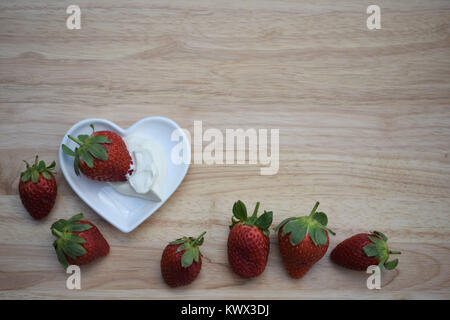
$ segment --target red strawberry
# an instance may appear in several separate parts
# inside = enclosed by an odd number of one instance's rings
[[[109,253],[110,248],[108,243],[95,225],[88,221],[82,221],[83,216],[82,212],[72,217],[68,220],[60,219],[51,226],[52,234],[57,237],[53,244],[55,248],[59,262],[66,268],[70,265],[85,265],[100,257],[105,256]]]
[[[170,287],[175,287],[187,285],[193,282],[200,273],[202,264],[202,255],[199,250],[199,246],[201,246],[204,240],[203,236],[207,233],[203,232],[199,237],[195,239],[191,237],[184,237],[169,243],[164,250],[161,259],[161,272],[164,280]]]
[[[381,269],[383,265],[386,269],[391,270],[395,268],[398,264],[398,259],[387,262],[390,254],[400,254],[400,252],[388,250],[387,242],[387,237],[379,231],[374,231],[371,233],[365,233],[357,234],[345,240],[336,246],[331,253],[330,258],[337,264],[350,269],[365,271],[370,265],[378,265]]]
[[[233,217],[227,244],[228,250],[228,259],[232,270],[240,276],[246,278],[250,278],[258,276],[264,271],[267,263],[270,248],[269,233],[268,229],[272,223],[273,213],[264,211],[264,214],[257,218],[257,212],[260,204],[258,201],[251,217],[247,218],[247,210],[243,202],[239,200],[233,204]]]
[[[25,160],[26,170],[21,173],[21,178],[19,184],[19,192],[22,203],[28,212],[33,218],[38,220],[46,217],[54,206],[57,194],[57,187],[54,175],[54,170],[56,163],[53,161],[48,167],[43,160],[38,162],[38,156],[36,156],[34,164],[31,167]]]
[[[303,277],[315,263],[321,259],[325,254],[329,245],[329,239],[328,232],[334,235],[332,231],[326,227],[328,220],[326,214],[322,212],[316,212],[319,202],[317,202],[309,216],[288,218],[283,221],[277,226],[279,247],[283,262],[290,276],[297,279]]]
[[[127,181],[127,175],[132,173],[131,164],[132,166],[132,159],[123,140],[117,133],[110,131],[101,131],[97,132],[93,132],[90,136],[86,135],[80,135],[76,138],[70,135],[68,137],[80,146],[72,150],[63,143],[62,148],[64,153],[75,157],[74,162],[74,170],[78,176],[80,170],[84,175],[93,180],[114,182],[121,181]],[[92,123],[90,127],[94,130]]]

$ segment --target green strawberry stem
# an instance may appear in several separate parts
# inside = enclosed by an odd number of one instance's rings
[[[401,254],[401,252],[397,251],[393,251],[389,250],[389,254]]]
[[[197,244],[203,237],[206,233],[206,231],[204,232],[198,237],[193,241],[192,246],[196,246]]]
[[[83,142],[76,138],[70,135],[67,136],[71,139],[71,140],[75,142],[79,145],[81,146],[83,143]]]
[[[317,201],[311,212],[309,216],[312,217],[313,217],[316,212],[317,209],[320,203],[318,202]]]
[[[252,216],[255,217],[257,216],[257,213],[259,209],[260,203],[261,202],[257,202]]]
[[[63,233],[59,231],[55,228],[52,228],[51,230],[55,235],[59,237],[63,237]]]

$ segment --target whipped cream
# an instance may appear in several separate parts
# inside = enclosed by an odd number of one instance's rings
[[[132,134],[123,138],[129,152],[133,160],[133,173],[129,176],[127,182],[115,182],[109,184],[118,192],[128,196],[132,196],[154,201],[162,201],[164,194],[164,185],[166,178],[166,158],[164,152],[159,144],[154,141],[142,136]]]

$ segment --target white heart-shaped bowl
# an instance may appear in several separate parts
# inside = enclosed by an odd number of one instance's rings
[[[126,130],[107,120],[93,118],[80,121],[69,129],[62,140],[61,144],[65,144],[72,149],[77,145],[67,135],[77,136],[81,134],[91,134],[90,124],[94,125],[96,131],[109,130],[116,132],[123,137],[132,133],[147,137],[158,143],[164,152],[167,160],[167,172],[162,201],[157,202],[124,195],[117,192],[106,182],[98,182],[87,178],[82,174],[77,176],[74,171],[73,164],[74,158],[63,153],[60,146],[59,151],[59,160],[61,169],[67,181],[76,194],[97,213],[114,226],[123,232],[128,232],[132,231],[162,206],[178,187],[184,178],[189,168],[191,156],[190,143],[183,130],[173,121],[167,118],[159,117],[148,117],[137,122]],[[173,148],[181,143],[186,152],[185,159],[181,164],[175,164],[171,159],[171,153]],[[178,141],[171,141],[172,133],[177,129],[180,137]]]

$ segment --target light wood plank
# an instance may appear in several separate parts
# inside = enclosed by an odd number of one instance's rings
[[[282,298],[358,298],[381,299],[450,298],[450,36],[450,1],[440,0],[378,0],[382,11],[382,30],[370,31],[365,27],[366,7],[373,2],[357,0],[334,0],[174,1],[77,1],[82,11],[82,30],[70,31],[65,28],[65,4],[55,0],[39,1],[19,0],[0,3],[0,299],[135,298],[140,299],[185,298],[273,299]],[[141,118],[152,115],[168,116],[192,132],[194,120],[202,120],[205,128],[280,128],[280,170],[276,176],[259,176],[259,166],[193,165],[179,189],[159,211],[130,234],[121,233],[89,209],[72,191],[59,171],[57,177],[59,195],[51,216],[40,222],[32,221],[21,205],[17,188],[23,159],[31,160],[37,152],[45,160],[57,159],[58,146],[66,130],[77,121],[90,117],[104,117],[125,128]],[[365,286],[368,274],[345,270],[332,264],[327,254],[302,280],[292,281],[283,269],[274,234],[271,238],[271,252],[267,269],[261,277],[247,282],[230,272],[225,253],[232,203],[240,198],[250,205],[260,200],[264,209],[275,211],[274,225],[288,216],[306,214],[317,199],[338,236],[332,238],[330,248],[354,233],[378,229],[388,234],[392,248],[403,251],[397,271],[383,272],[381,291],[369,291]],[[81,211],[98,226],[112,246],[110,256],[82,269],[82,291],[70,291],[65,288],[66,275],[56,261],[49,227],[53,221]],[[172,290],[160,278],[159,261],[165,244],[183,235],[194,235],[208,231],[202,251],[206,260],[200,276],[191,286]]]

